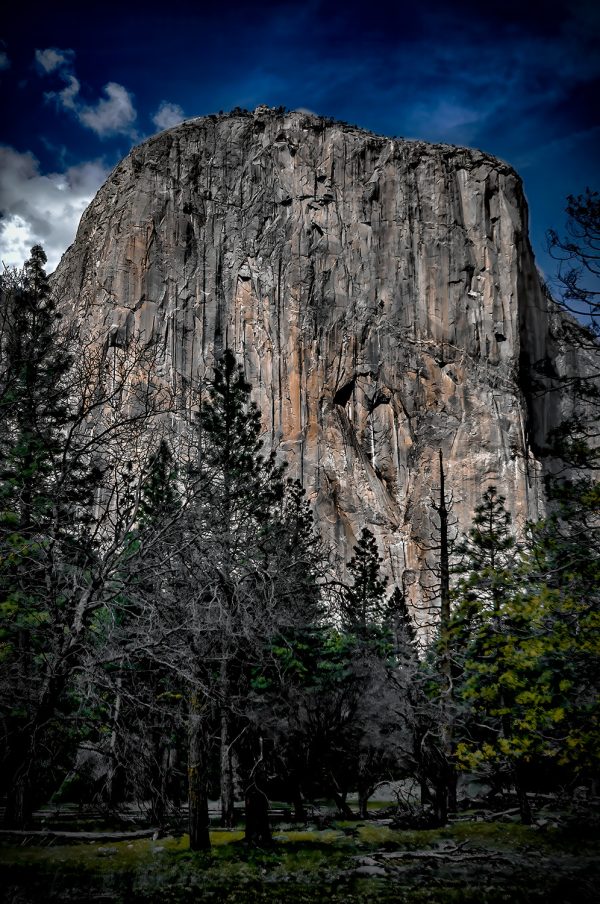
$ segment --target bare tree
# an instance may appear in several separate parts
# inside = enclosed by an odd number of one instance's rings
[[[98,621],[106,616],[123,590],[123,558],[139,501],[139,482],[134,463],[144,456],[150,422],[159,423],[171,406],[169,395],[152,384],[155,351],[138,339],[125,348],[108,348],[92,341],[82,346],[74,332],[63,325],[43,270],[44,251],[35,247],[23,273],[3,283],[0,379],[2,416],[0,443],[0,495],[2,499],[0,591],[5,674],[0,695],[5,748],[3,769],[8,797],[6,819],[10,824],[25,825],[33,803],[32,792],[66,740],[61,735],[61,718],[72,712],[73,702],[69,692],[89,653]]]

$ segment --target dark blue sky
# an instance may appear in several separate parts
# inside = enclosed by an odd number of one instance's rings
[[[522,175],[531,210],[532,237],[539,264],[549,274],[553,267],[544,254],[545,229],[564,226],[565,195],[599,187],[597,150],[600,133],[600,8],[596,2],[546,3],[505,0],[500,4],[477,2],[371,2],[216,2],[94,2],[62,0],[56,4],[12,1],[0,24],[0,88],[3,114],[0,135],[0,258],[18,264],[34,241],[43,241],[53,267],[72,238],[81,212],[110,169],[136,143],[182,118],[261,104],[310,109],[385,134],[479,147],[510,162]]]

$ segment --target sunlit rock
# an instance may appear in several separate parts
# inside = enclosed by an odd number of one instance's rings
[[[560,406],[529,398],[529,365],[558,355],[527,235],[527,213],[520,179],[508,165],[477,150],[387,138],[301,112],[284,113],[259,106],[255,112],[190,120],[143,143],[119,164],[84,215],[76,238],[55,275],[66,306],[78,317],[122,341],[138,332],[161,345],[162,377],[183,388],[210,369],[215,349],[231,346],[244,366],[262,413],[266,444],[278,447],[314,502],[323,531],[332,537],[346,560],[363,525],[378,536],[390,578],[406,589],[424,624],[430,620],[418,585],[431,532],[431,498],[438,484],[438,450],[442,448],[455,518],[465,527],[484,489],[492,482],[506,495],[518,526],[541,513],[543,502],[539,455]]]

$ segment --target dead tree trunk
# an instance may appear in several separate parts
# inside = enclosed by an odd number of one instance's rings
[[[269,846],[272,842],[272,836],[269,821],[269,803],[267,794],[263,789],[265,775],[263,745],[263,738],[258,738],[259,752],[246,787],[245,796],[245,842],[257,846]]]
[[[445,479],[442,450],[439,449],[439,473],[440,479],[439,502],[435,507],[440,521],[440,558],[439,562],[440,572],[440,669],[442,676],[441,721],[441,733],[442,753],[445,761],[437,784],[435,810],[440,812],[440,817],[446,821],[448,810],[456,811],[457,780],[456,773],[452,760],[453,752],[452,721],[450,712],[453,693],[453,681],[449,631],[451,615],[450,598],[449,537],[448,528],[448,509],[445,490]],[[441,797],[445,797],[445,804],[441,805]]]

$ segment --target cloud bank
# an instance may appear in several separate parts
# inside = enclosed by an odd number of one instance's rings
[[[43,245],[48,258],[48,272],[55,269],[63,252],[73,240],[82,214],[105,179],[108,172],[100,162],[94,161],[71,167],[60,173],[41,174],[39,162],[31,152],[20,153],[10,147],[0,145],[0,261],[9,266],[20,266],[29,255],[30,249],[36,242]]]

